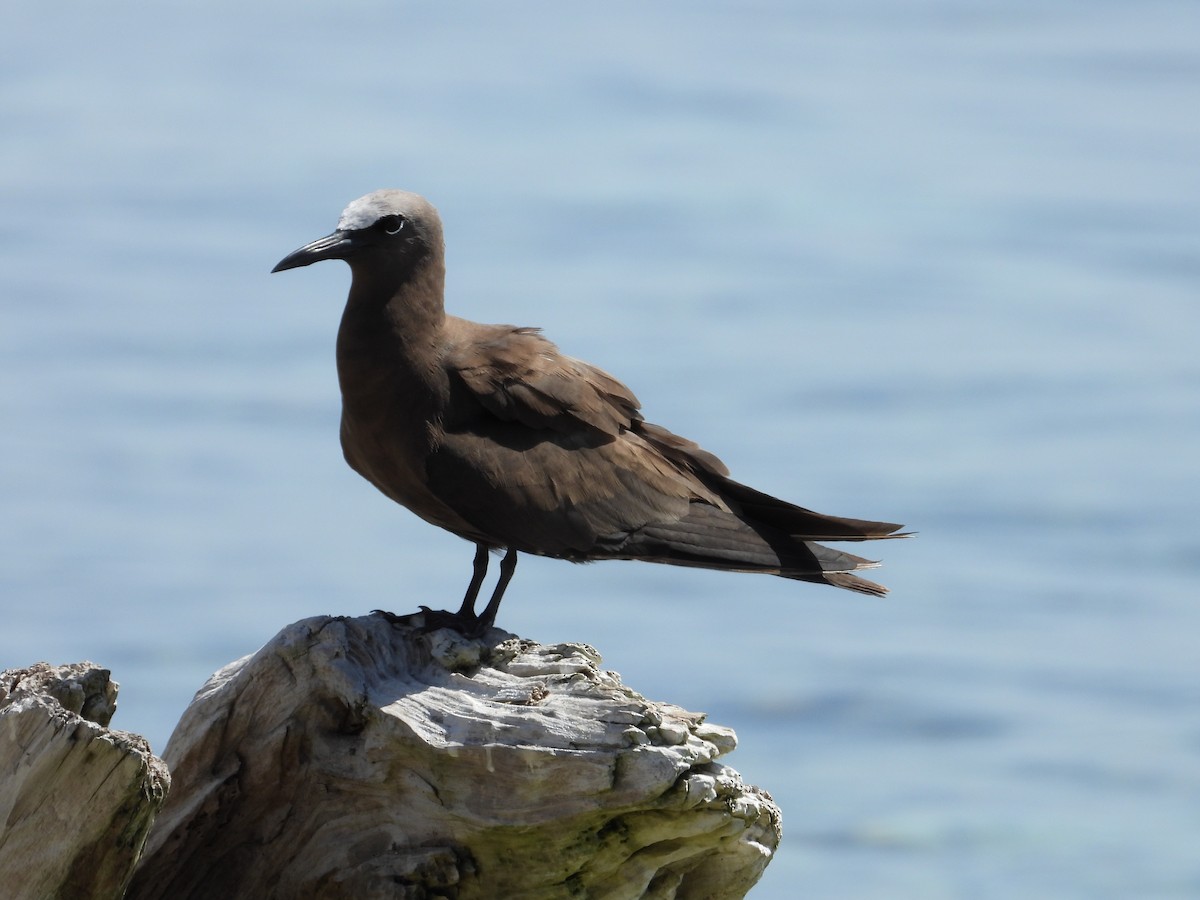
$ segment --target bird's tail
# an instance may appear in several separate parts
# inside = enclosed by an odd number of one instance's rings
[[[613,556],[720,570],[771,574],[786,578],[826,584],[874,596],[886,595],[887,588],[851,573],[878,566],[879,562],[823,545],[816,540],[856,541],[905,537],[897,524],[828,516],[796,506],[717,475],[705,479],[730,507],[730,512],[703,502],[694,502],[688,515],[674,522],[648,525],[625,538]]]

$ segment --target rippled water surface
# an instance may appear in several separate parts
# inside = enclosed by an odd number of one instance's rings
[[[432,197],[447,223],[452,311],[475,319],[542,325],[564,350],[613,370],[639,393],[648,416],[720,453],[740,479],[825,512],[909,522],[920,538],[883,547],[886,602],[782,581],[630,564],[522,563],[500,620],[532,639],[589,641],[639,691],[709,713],[742,740],[730,762],[783,805],[786,839],[753,898],[1159,898],[1200,896],[1200,527],[1200,164],[1200,7],[1185,3],[817,3],[593,5],[230,4],[194,8],[13,6],[0,41],[0,498],[0,666],[94,658],[123,684],[117,724],[163,746],[180,711],[208,674],[302,616],[455,604],[468,577],[471,548],[388,503],[340,461],[332,345],[349,273],[334,264],[269,277],[274,261],[332,227],[345,202],[378,186],[408,187]]]

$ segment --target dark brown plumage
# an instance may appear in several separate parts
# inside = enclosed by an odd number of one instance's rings
[[[569,560],[631,559],[732,571],[765,573],[882,596],[887,589],[850,573],[877,563],[815,543],[898,537],[899,525],[821,515],[767,495],[730,479],[724,463],[692,442],[641,419],[638,400],[626,386],[602,370],[564,355],[535,328],[478,324],[444,313],[444,250],[440,218],[426,199],[404,191],[382,190],[356,200],[344,211],[336,231],[285,256],[273,272],[328,259],[345,259],[352,269],[352,282],[337,341],[337,365],[343,401],[341,440],[347,463],[385,494],[426,520],[477,544],[474,573],[458,616],[464,627],[485,628],[492,623],[520,551]],[[500,580],[486,609],[477,617],[473,607],[487,568],[487,551],[505,548]]]

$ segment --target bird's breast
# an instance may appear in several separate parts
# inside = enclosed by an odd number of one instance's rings
[[[430,523],[471,540],[486,540],[475,527],[458,515],[431,492],[428,486],[427,461],[432,448],[432,440],[427,423],[420,421],[388,425],[375,416],[359,417],[349,407],[344,407],[340,432],[342,448],[347,464],[388,497]]]

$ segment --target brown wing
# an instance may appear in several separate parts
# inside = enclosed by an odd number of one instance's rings
[[[614,437],[640,419],[638,400],[626,386],[599,368],[563,354],[535,328],[479,325],[458,319],[449,330],[462,338],[449,348],[444,363],[486,410],[501,420],[518,422],[532,428],[569,432],[583,428]]]
[[[602,439],[579,432],[570,435],[546,430],[534,431],[521,424],[493,420],[476,427],[447,433],[426,463],[430,481],[439,498],[498,545],[533,553],[577,559],[589,558],[603,541],[622,537],[650,522],[673,522],[685,517],[694,500],[720,501],[695,480],[674,467],[633,435]]]
[[[638,400],[626,386],[601,369],[562,354],[535,329],[480,325],[456,319],[449,330],[457,337],[443,358],[451,384],[451,409],[437,448],[426,463],[430,484],[441,499],[499,544],[537,553],[580,557],[591,552],[602,537],[625,534],[653,521],[672,521],[686,515],[692,500],[724,505],[693,473],[717,460],[684,464],[689,448],[708,458],[697,446],[651,425],[656,439],[642,435]]]

